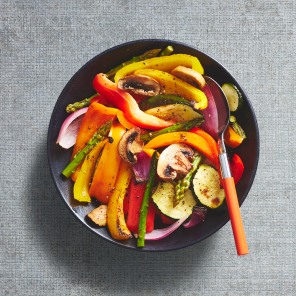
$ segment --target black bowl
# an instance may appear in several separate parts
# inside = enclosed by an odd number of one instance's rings
[[[68,104],[90,96],[95,93],[92,84],[93,79],[96,74],[101,72],[105,72],[121,63],[150,49],[157,48],[164,48],[168,45],[174,46],[174,53],[185,53],[198,57],[205,70],[205,74],[212,77],[221,84],[225,82],[230,82],[235,84],[244,96],[244,104],[242,110],[237,114],[237,118],[247,135],[247,139],[237,150],[238,154],[242,157],[245,165],[245,171],[243,176],[237,187],[237,191],[240,205],[243,203],[252,185],[256,173],[259,156],[259,134],[257,122],[253,109],[246,93],[235,78],[218,62],[204,53],[196,49],[185,44],[169,40],[140,40],[129,42],[119,45],[107,50],[93,58],[88,62],[72,77],[63,90],[57,101],[52,114],[49,126],[47,147],[48,151],[48,159],[51,172],[54,182],[63,200],[75,217],[97,236],[105,239],[119,246],[135,250],[139,250],[136,246],[136,242],[133,238],[127,241],[116,241],[112,239],[107,229],[96,227],[88,221],[85,216],[98,205],[94,202],[86,206],[82,206],[74,201],[72,194],[73,184],[71,180],[67,180],[61,176],[61,172],[69,161],[71,153],[71,151],[66,151],[56,144],[56,140],[61,126],[67,115],[65,109]],[[226,206],[219,210],[210,210],[205,221],[201,224],[191,229],[186,229],[182,227],[166,238],[158,241],[147,241],[142,251],[165,251],[178,249],[192,245],[201,241],[213,234],[229,221],[229,217]],[[242,219],[249,219],[246,215]]]

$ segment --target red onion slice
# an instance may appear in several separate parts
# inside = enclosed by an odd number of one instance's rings
[[[190,219],[187,223],[183,224],[183,227],[188,228],[192,227],[199,224],[205,220],[207,212],[207,208],[199,206],[195,206],[193,209],[193,211]]]
[[[66,149],[70,148],[75,144],[79,128],[81,123],[82,117],[82,115],[86,113],[88,108],[86,107],[85,107],[73,113],[66,118],[61,127],[56,143],[60,145],[62,147]]]
[[[207,84],[203,87],[202,91],[204,92],[208,99],[208,105],[206,109],[200,110],[200,111],[203,115],[205,121],[202,123],[201,128],[207,132],[215,139],[217,139],[218,135],[218,113],[215,101],[212,93],[209,86]]]
[[[176,222],[165,228],[160,229],[156,229],[151,232],[146,234],[145,236],[145,240],[159,240],[166,237],[172,233],[181,226],[188,217],[188,216],[185,217],[180,219],[176,221]]]
[[[147,181],[148,179],[149,172],[151,159],[144,151],[141,151],[141,152],[137,154],[137,161],[132,167],[136,181],[137,183],[141,183]]]

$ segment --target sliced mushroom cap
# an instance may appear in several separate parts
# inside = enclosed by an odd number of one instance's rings
[[[192,85],[195,86],[199,87],[201,89],[205,86],[206,82],[203,76],[198,72],[190,68],[189,68],[182,66],[178,66],[171,71],[171,74]]]
[[[184,144],[172,144],[162,151],[158,160],[157,173],[160,178],[167,181],[171,181],[175,179],[180,175],[185,175],[189,172],[192,167],[192,165],[190,161],[194,155],[194,151],[188,146]]]
[[[136,154],[140,153],[143,149],[144,144],[142,140],[141,142],[140,135],[140,129],[136,127],[131,129],[124,133],[124,134],[119,142],[118,146],[118,150],[120,155],[123,160],[133,164],[137,162],[137,158]]]
[[[151,77],[143,75],[129,75],[119,80],[117,85],[119,89],[125,90],[129,90],[137,94],[145,95],[150,96],[158,95],[160,92],[160,85],[157,80],[156,80]]]
[[[107,205],[100,205],[100,206],[96,208],[87,215],[94,223],[100,226],[106,226],[107,222]]]

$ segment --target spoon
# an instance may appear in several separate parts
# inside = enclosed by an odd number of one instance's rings
[[[246,239],[242,220],[240,211],[236,189],[233,177],[232,177],[229,165],[226,148],[224,142],[224,133],[229,123],[230,112],[228,102],[225,95],[223,91],[219,85],[216,81],[209,77],[205,76],[205,80],[211,91],[218,111],[218,140],[219,158],[223,183],[224,188],[226,196],[226,200],[229,214],[236,247],[237,252],[238,256],[248,254],[248,247]]]

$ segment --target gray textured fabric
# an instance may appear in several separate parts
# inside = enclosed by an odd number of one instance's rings
[[[295,176],[295,117],[296,101],[295,92],[296,4],[295,0],[275,1],[239,1],[235,0],[219,1],[170,1],[166,0],[134,1],[86,1],[64,0],[38,1],[1,1],[0,24],[1,31],[0,48],[1,77],[0,82],[1,104],[0,180],[1,184],[0,295],[218,295],[296,295],[295,276],[296,226],[295,197],[296,193]],[[50,116],[58,96],[69,79],[85,62],[103,50],[120,43],[141,38],[163,38],[177,40],[199,48],[220,61],[238,80],[249,94],[258,119],[261,139],[260,161],[254,185],[241,209],[251,254],[243,257],[236,256],[229,222],[217,233],[200,244],[174,252],[155,254],[126,251],[99,239],[83,228],[64,206],[51,179],[47,163],[46,146],[47,132]]]

